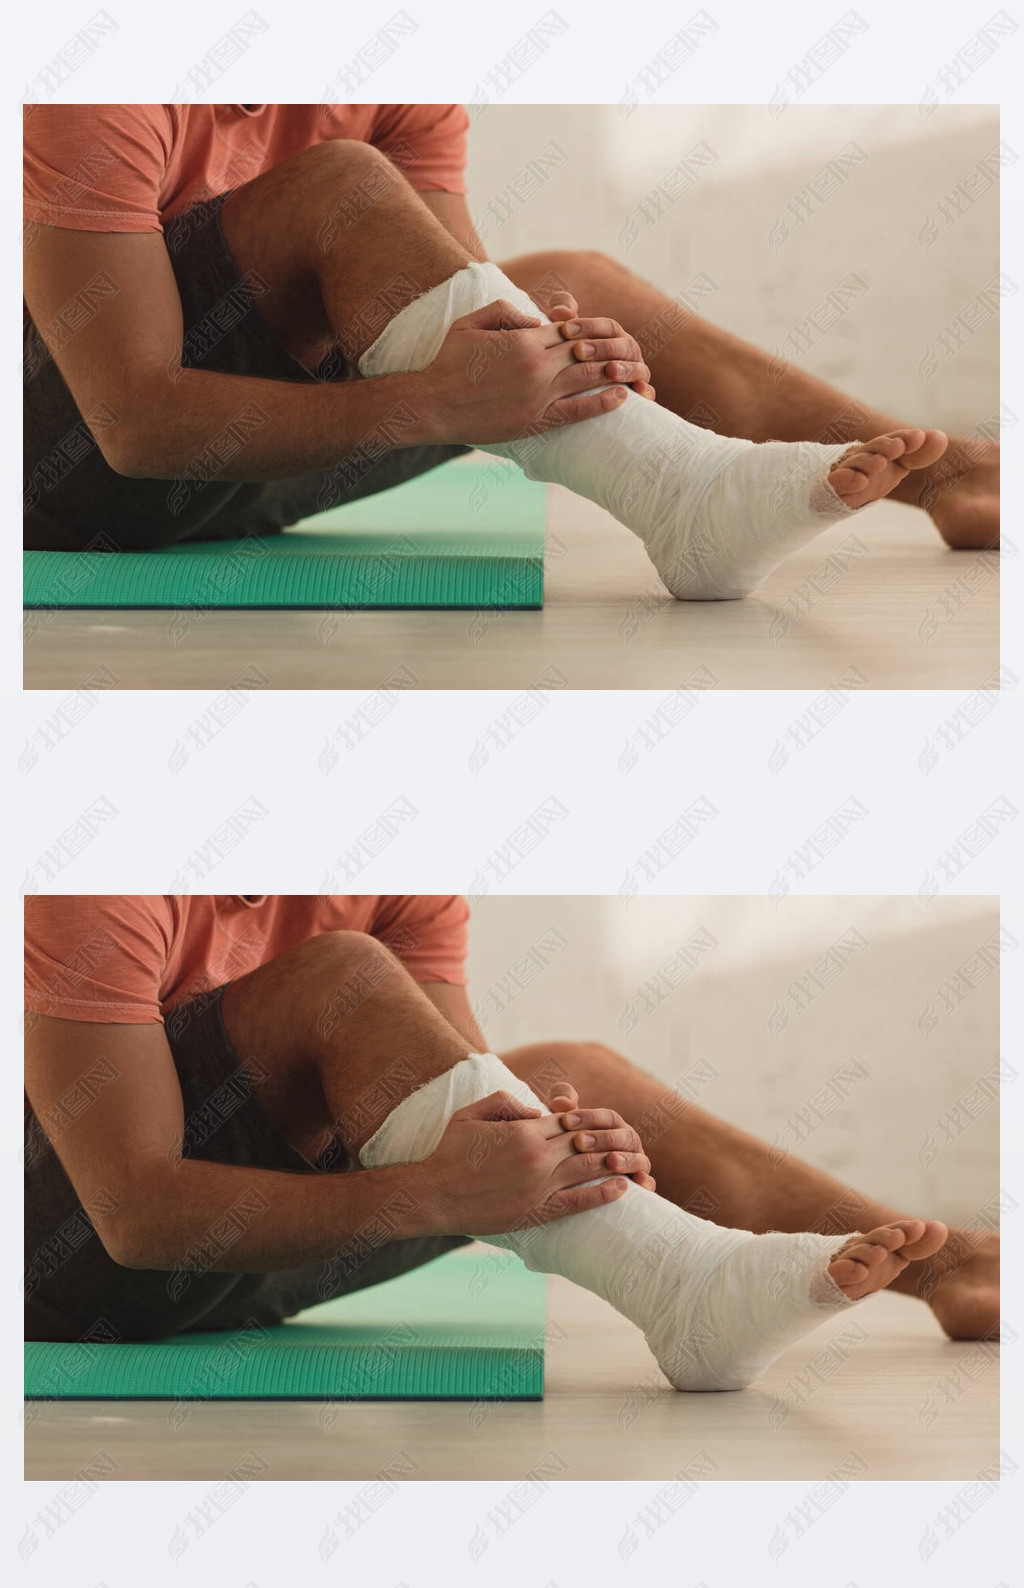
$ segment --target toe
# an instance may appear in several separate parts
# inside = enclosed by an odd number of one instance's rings
[[[842,468],[856,470],[868,476],[880,473],[892,459],[885,453],[864,448],[842,460]]]
[[[859,1263],[866,1269],[874,1267],[883,1262],[889,1254],[891,1249],[885,1245],[866,1240],[851,1246],[843,1250],[842,1257]]]
[[[919,427],[907,427],[889,433],[905,442],[905,450],[902,456],[902,462],[907,468],[916,469],[929,467],[944,453],[948,445],[948,438],[944,432],[934,429],[925,430]]]
[[[906,458],[907,466],[915,469],[929,467],[941,457],[947,450],[949,443],[947,435],[940,430],[930,429],[925,432],[925,440],[914,455],[913,459]]]
[[[836,1284],[844,1287],[861,1282],[867,1277],[869,1270],[864,1264],[851,1258],[844,1256],[833,1261],[829,1268],[830,1275]]]
[[[906,1246],[908,1242],[918,1240],[924,1231],[924,1221],[917,1219],[907,1219],[878,1227],[870,1232],[864,1239],[889,1251],[896,1251]]]
[[[852,1258],[871,1268],[885,1261],[886,1257],[904,1247],[908,1241],[918,1241],[925,1231],[924,1221],[909,1219],[900,1222],[877,1227],[864,1235],[852,1237],[839,1255],[844,1258]]]
[[[909,1218],[878,1227],[864,1235],[853,1237],[829,1264],[829,1273],[834,1282],[853,1300],[858,1300],[888,1285],[914,1260],[929,1256],[943,1244],[948,1234],[945,1224]]]
[[[845,463],[829,475],[829,483],[834,492],[842,498],[851,498],[865,492],[869,486],[869,478],[860,469]]]
[[[907,1237],[901,1250],[905,1256],[914,1261],[919,1261],[932,1255],[942,1247],[948,1238],[948,1228],[943,1222],[935,1220],[925,1221],[907,1221],[909,1225],[913,1225],[913,1229],[907,1228]]]
[[[907,473],[904,458],[908,444],[901,435],[886,435],[856,446],[840,459],[829,475],[829,483],[833,491],[851,507],[865,506],[891,491]],[[909,432],[913,436],[923,440],[924,432]]]
[[[885,460],[894,460],[906,452],[911,450],[923,440],[924,431],[910,431],[883,435],[863,444],[862,450],[870,455],[877,456]]]

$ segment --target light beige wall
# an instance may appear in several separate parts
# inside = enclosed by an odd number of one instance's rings
[[[614,1046],[669,1084],[700,1067],[699,1101],[708,1109],[900,1207],[956,1220],[966,1219],[998,1190],[998,1128],[992,1082],[998,1065],[998,962],[1015,951],[1005,933],[1000,948],[997,906],[989,899],[950,897],[922,906],[917,898],[852,897],[692,898],[485,898],[476,903],[471,934],[471,995],[493,1048],[555,1038],[592,1038]]]
[[[838,106],[790,106],[776,117],[762,106],[638,105],[625,115],[619,106],[490,106],[475,114],[470,139],[470,203],[494,259],[552,247],[593,248],[612,254],[674,296],[700,275],[714,283],[698,311],[759,347],[793,349],[789,336],[851,272],[863,283],[843,317],[800,356],[802,366],[904,419],[971,431],[998,405],[997,337],[998,191],[987,175],[999,142],[998,118],[985,106]],[[646,198],[695,148],[701,150],[691,186],[669,177],[676,199],[649,225],[658,203]],[[935,346],[942,329],[965,311],[973,333],[951,358]],[[800,225],[792,201],[811,184],[824,200]],[[852,143],[858,151],[818,179],[824,167]],[[954,206],[941,207],[959,183],[964,185]],[[954,225],[945,219],[959,207],[964,210]]]

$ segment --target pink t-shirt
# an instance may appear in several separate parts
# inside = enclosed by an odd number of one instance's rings
[[[24,219],[77,230],[138,233],[162,231],[165,222],[197,202],[238,187],[318,143],[341,138],[369,143],[391,158],[417,190],[465,193],[467,112],[461,105],[205,105],[201,104],[59,105],[30,104],[24,108]]]
[[[417,981],[464,985],[469,907],[460,896],[190,896],[36,896],[25,900],[27,1012],[89,1022],[135,1024],[159,1023],[175,1008],[255,969],[295,946],[326,931],[343,929],[369,934],[388,945]]]

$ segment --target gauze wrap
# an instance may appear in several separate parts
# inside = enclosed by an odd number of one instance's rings
[[[643,1331],[659,1365],[676,1388],[694,1391],[743,1388],[756,1380],[776,1355],[837,1310],[852,1305],[827,1274],[828,1262],[852,1237],[773,1233],[762,1235],[718,1227],[631,1183],[618,1200],[593,1210],[482,1238],[517,1254],[532,1270],[560,1275],[601,1296]],[[539,1099],[495,1055],[471,1055],[400,1102],[359,1153],[365,1169],[422,1161],[433,1154],[453,1113],[502,1089],[543,1112]]]
[[[680,599],[724,599],[749,594],[791,553],[833,521],[852,514],[828,483],[829,469],[851,450],[850,444],[753,442],[720,436],[630,392],[618,409],[578,424],[565,425],[511,443],[479,443],[482,451],[516,462],[531,479],[559,484],[599,504],[640,537],[665,586]],[[359,361],[360,372],[367,377],[421,370],[432,363],[454,321],[501,298],[546,323],[548,317],[495,264],[473,262],[399,311]]]

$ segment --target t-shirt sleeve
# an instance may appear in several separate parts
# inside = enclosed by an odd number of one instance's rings
[[[373,933],[390,947],[416,981],[421,983],[438,982],[460,985],[467,984],[466,964],[469,910],[466,900],[460,896],[438,896],[417,895],[381,897],[373,922]]]
[[[468,114],[462,105],[385,105],[380,107],[374,122],[371,142],[398,166],[413,187],[420,191],[444,191],[459,194],[467,193],[466,179]]]
[[[27,105],[24,110],[24,219],[38,223],[72,229],[111,232],[161,232],[160,197],[171,151],[174,108],[166,105]]]
[[[172,925],[170,900],[162,896],[34,896],[25,901],[25,1011],[59,1018],[106,1023],[144,1024],[161,1022],[160,986],[169,951]]]

